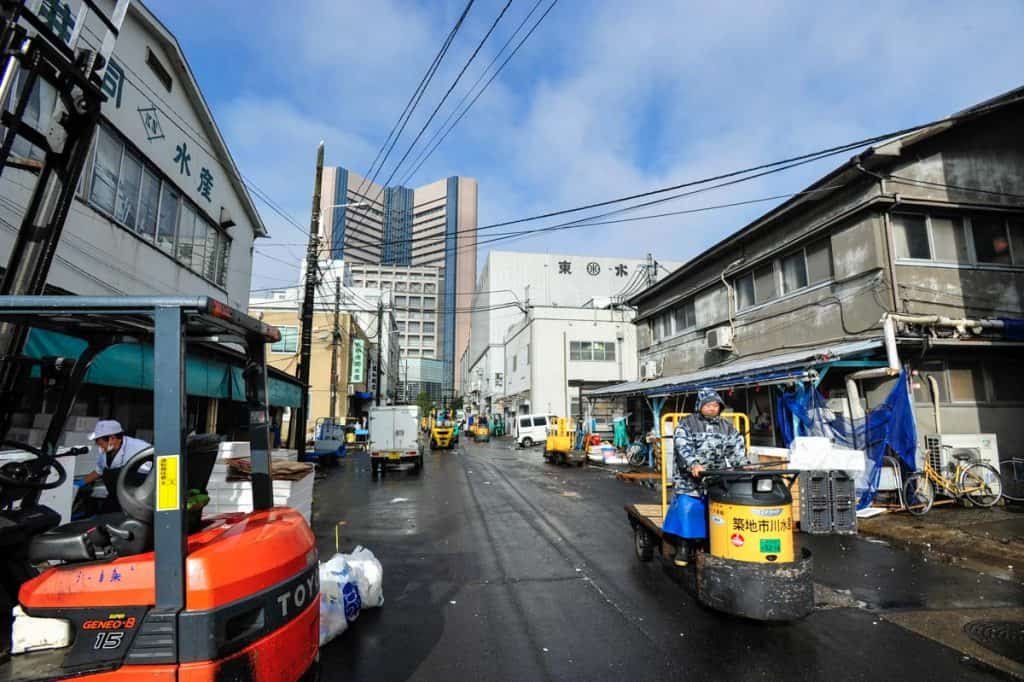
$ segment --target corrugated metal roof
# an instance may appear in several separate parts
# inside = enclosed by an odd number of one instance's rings
[[[754,383],[759,379],[770,383],[799,377],[806,369],[826,362],[852,356],[879,348],[883,343],[881,338],[870,339],[815,347],[748,360],[742,360],[689,373],[660,378],[655,380],[626,382],[583,393],[588,397],[616,397],[632,395],[662,396],[688,392],[706,384],[713,384],[717,387],[726,387],[743,383]]]

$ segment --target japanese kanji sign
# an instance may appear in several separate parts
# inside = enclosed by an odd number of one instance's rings
[[[354,339],[352,343],[352,354],[350,376],[350,383],[361,383],[364,381],[365,369],[365,341],[362,339]]]

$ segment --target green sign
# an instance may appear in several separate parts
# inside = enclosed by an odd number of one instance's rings
[[[781,539],[760,539],[759,544],[761,553],[780,553],[781,549]]]
[[[350,383],[362,383],[364,380],[365,356],[365,341],[362,339],[353,339],[352,350],[350,377]]]

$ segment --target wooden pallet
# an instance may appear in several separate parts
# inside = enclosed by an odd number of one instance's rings
[[[662,509],[660,504],[636,504],[632,507],[639,515],[644,517],[660,529],[663,523]]]
[[[657,472],[620,472],[615,474],[615,477],[620,480],[630,481],[649,480],[660,480],[661,474]]]

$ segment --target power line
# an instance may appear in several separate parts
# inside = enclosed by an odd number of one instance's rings
[[[370,187],[378,176],[411,117],[413,112],[421,100],[455,37],[474,3],[474,0],[469,0],[463,10],[458,19],[446,38],[427,71],[424,75],[395,125],[382,146],[381,150],[386,150],[375,172],[372,169],[381,153],[379,150],[370,168],[364,176],[356,193],[361,195],[363,188],[368,181]]]
[[[475,88],[526,23],[544,0],[539,0],[523,20],[509,39],[477,80],[435,134],[427,143],[428,151],[416,161],[413,169],[405,178],[402,184],[407,183],[453,130],[523,45],[530,37],[547,15],[554,7],[558,0],[553,0],[551,4],[485,84],[436,143],[431,146],[432,142],[448,123],[454,113],[458,111],[464,101]]]
[[[381,192],[389,184],[408,157],[443,105],[460,81],[463,76],[510,7],[512,0],[508,0],[483,37],[479,42],[449,87],[410,144],[396,166],[383,184]]]

